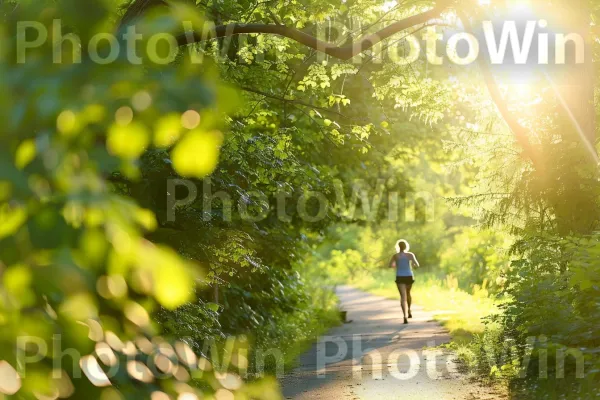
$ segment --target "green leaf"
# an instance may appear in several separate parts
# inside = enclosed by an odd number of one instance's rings
[[[154,130],[154,143],[156,147],[168,148],[178,140],[182,132],[181,117],[179,114],[174,113],[163,117],[156,123]]]
[[[149,143],[149,136],[148,131],[143,124],[137,122],[133,122],[127,125],[113,124],[109,130],[107,141],[107,148],[112,154],[125,159],[137,159],[145,150]]]
[[[194,130],[187,134],[177,145],[171,153],[173,163],[177,173],[184,177],[191,177],[202,178],[212,173],[216,167],[218,159],[220,146],[222,142],[222,134],[217,131],[206,132],[201,130]]]
[[[22,169],[28,165],[36,156],[36,145],[34,139],[29,139],[21,143],[17,149],[16,155],[15,164],[18,169]]]
[[[193,289],[195,281],[185,266],[176,256],[169,253],[165,254],[158,253],[154,256],[158,257],[157,264],[154,273],[154,294],[159,303],[168,309],[174,309],[192,300],[193,296]]]
[[[12,207],[8,204],[4,204],[0,206],[0,240],[11,235],[17,231],[23,224],[26,221],[27,215],[25,208],[21,207]]]

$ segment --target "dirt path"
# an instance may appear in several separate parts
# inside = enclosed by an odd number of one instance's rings
[[[353,321],[333,329],[300,358],[298,368],[283,378],[281,382],[285,399],[433,399],[437,400],[456,399],[499,399],[504,398],[492,390],[468,379],[459,372],[452,353],[432,348],[449,341],[450,337],[440,325],[432,320],[432,313],[425,312],[417,306],[413,306],[413,317],[408,325],[402,324],[401,313],[399,302],[372,295],[344,285],[336,290],[342,304],[342,309],[348,311],[348,319]]]

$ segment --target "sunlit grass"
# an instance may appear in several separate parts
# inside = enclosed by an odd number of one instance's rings
[[[450,333],[454,341],[458,343],[465,343],[471,340],[473,335],[482,333],[484,329],[483,318],[497,311],[498,301],[489,296],[487,291],[477,288],[471,293],[459,289],[456,280],[450,277],[444,280],[429,274],[423,275],[417,275],[415,284],[412,291],[414,304],[422,306],[427,310],[434,312],[434,319],[440,322]],[[394,280],[394,270],[379,270],[371,274],[351,282],[352,286],[380,296],[392,299],[398,299],[399,295]]]

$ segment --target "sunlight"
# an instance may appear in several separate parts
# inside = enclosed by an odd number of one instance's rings
[[[531,0],[507,0],[505,4],[507,8],[511,9],[518,10],[522,9],[531,10],[532,6]],[[492,0],[478,0],[479,4],[482,6],[489,6],[492,4]]]
[[[459,22],[462,24],[459,20],[457,15],[455,11],[451,10],[446,12],[441,16],[441,20],[446,24],[450,26],[457,26]]]
[[[574,126],[582,142],[585,146],[589,154],[596,164],[599,165],[600,163],[600,159],[597,152],[592,143],[591,144],[581,126],[573,114],[573,112],[560,93],[556,84],[548,74],[544,74],[546,78],[550,84],[555,94],[564,110],[566,111]]]
[[[521,11],[526,10],[531,11],[532,9],[532,4],[531,0],[508,0],[507,3],[507,8],[512,9],[516,11]]]
[[[512,86],[511,89],[514,90],[515,94],[522,98],[528,97],[531,96],[532,92],[532,86],[534,85],[527,83],[521,83]]]
[[[395,0],[391,0],[393,1],[386,1],[381,7],[381,8],[384,12],[388,12],[397,6],[398,2]]]
[[[520,70],[507,72],[504,77],[508,91],[509,90],[511,97],[527,98],[531,96],[540,79],[535,70]]]

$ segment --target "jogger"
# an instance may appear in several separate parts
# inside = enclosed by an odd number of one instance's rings
[[[411,308],[412,302],[411,289],[414,282],[414,277],[412,268],[413,264],[416,268],[420,266],[414,254],[408,252],[409,244],[404,240],[399,240],[396,245],[397,252],[390,261],[390,267],[396,267],[396,284],[400,294],[402,311],[405,325],[408,323],[408,318],[412,318]]]

